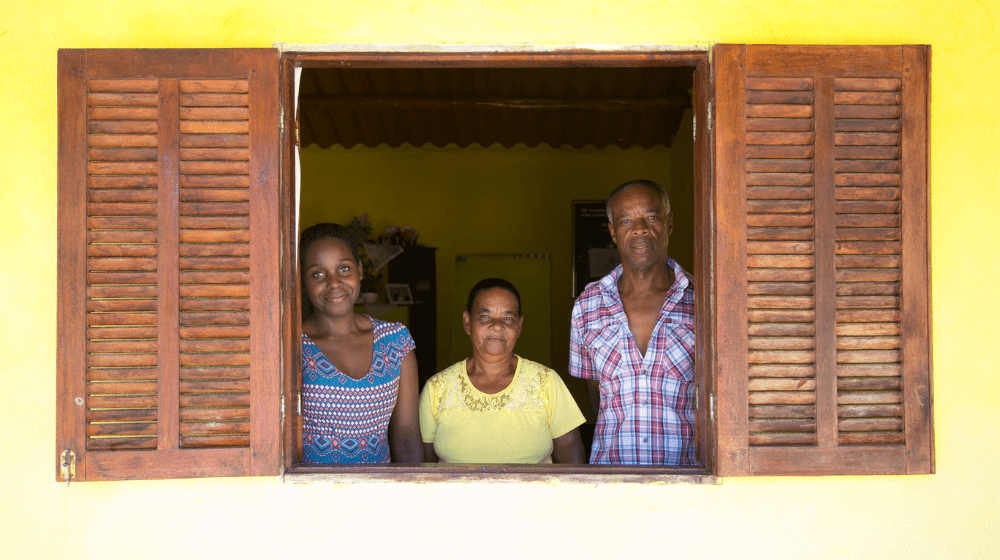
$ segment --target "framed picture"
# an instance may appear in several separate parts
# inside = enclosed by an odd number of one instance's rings
[[[598,280],[613,270],[621,261],[608,229],[608,221],[604,200],[574,200],[573,208],[573,298],[578,297],[588,283]]]
[[[386,287],[387,301],[393,305],[412,305],[414,302],[412,294],[409,285],[404,283],[388,283],[384,286]]]

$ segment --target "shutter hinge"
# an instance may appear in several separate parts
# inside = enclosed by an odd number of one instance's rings
[[[61,453],[60,468],[60,473],[62,478],[66,483],[68,487],[71,480],[76,476],[75,472],[76,454],[71,450],[65,450]]]
[[[297,415],[301,417],[302,411],[302,399],[301,392],[297,392]]]
[[[716,407],[715,394],[710,392],[709,395],[709,413],[710,421],[714,423],[716,420]]]
[[[286,415],[286,407],[285,398],[281,398],[280,401],[280,416],[282,420],[284,420]]]
[[[707,106],[706,124],[707,130],[711,131],[713,127],[714,100],[709,100]]]
[[[279,105],[279,134],[283,136],[285,133],[285,126],[284,109],[284,105]]]
[[[694,388],[694,399],[696,407],[696,411],[700,409],[700,389],[697,385]]]

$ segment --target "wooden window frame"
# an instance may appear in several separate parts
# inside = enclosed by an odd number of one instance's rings
[[[711,275],[712,212],[711,149],[709,107],[711,93],[709,51],[684,51],[657,52],[611,51],[409,53],[405,52],[284,52],[281,57],[280,80],[280,100],[284,111],[281,176],[282,316],[283,368],[284,408],[287,412],[283,427],[285,479],[290,482],[325,480],[379,479],[431,481],[505,480],[524,481],[558,478],[563,481],[598,482],[715,482],[715,458],[714,415],[710,415],[711,395],[714,391],[712,332],[710,326],[715,324],[711,292],[714,285]],[[294,218],[298,202],[294,195],[295,138],[286,131],[295,131],[296,124],[293,76],[296,67],[326,68],[445,68],[646,67],[691,66],[694,72],[693,109],[695,116],[694,177],[694,270],[696,298],[696,377],[698,388],[697,442],[700,465],[689,467],[671,467],[540,465],[463,465],[306,467],[298,465],[301,435],[298,408],[300,349],[300,295],[298,263],[298,233]]]

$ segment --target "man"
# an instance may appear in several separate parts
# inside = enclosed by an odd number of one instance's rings
[[[694,435],[695,420],[694,347],[694,296],[692,278],[666,253],[673,221],[668,198],[662,187],[652,181],[638,180],[622,184],[611,192],[606,202],[611,236],[621,254],[622,264],[599,281],[589,284],[573,306],[569,374],[588,380],[591,408],[598,413],[590,464],[687,465],[696,463]]]

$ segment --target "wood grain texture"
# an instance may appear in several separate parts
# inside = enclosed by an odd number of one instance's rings
[[[154,101],[150,105],[157,106],[156,100],[159,87],[158,79],[90,79],[88,85],[88,90],[91,94],[98,93],[118,93],[122,92],[131,93],[143,93],[152,94],[150,98]]]
[[[212,145],[191,139],[225,132],[236,145],[250,146],[249,123],[252,111],[246,107],[248,81],[204,80],[180,80],[180,189],[179,193],[181,280],[179,294],[181,311],[250,311],[252,270],[233,270],[216,256],[250,256],[250,248],[250,150],[245,148],[217,147],[182,147],[190,145]],[[180,424],[180,445],[185,448],[220,446],[250,446],[251,439],[249,378],[252,329],[250,325],[227,327],[222,315],[203,314],[199,316],[207,325],[200,327],[183,327],[180,332],[180,416],[188,419]],[[239,422],[210,422],[206,420],[228,418],[239,411]],[[185,313],[185,325],[193,317]],[[219,266],[215,270],[209,261]]]
[[[228,449],[224,448],[195,450],[183,449],[153,452],[135,451],[95,452],[90,455],[93,465],[88,480],[172,479],[217,476],[242,476],[247,472],[249,464],[249,452],[246,448]]]
[[[253,452],[249,475],[275,474],[280,470],[282,421],[280,412],[281,330],[281,310],[279,294],[281,285],[281,254],[279,210],[281,206],[278,196],[280,189],[278,128],[273,124],[279,121],[278,86],[278,51],[254,50],[251,60],[249,103],[251,108],[250,144],[254,152],[250,162],[251,218],[251,261],[254,267],[251,271],[251,354],[255,357],[250,366],[251,372],[250,382],[252,395],[250,447]]]
[[[825,448],[823,460],[816,460],[814,449],[809,447],[765,446],[756,447],[750,451],[751,475],[804,475],[823,476],[853,474],[905,474],[905,464],[899,445],[889,446],[872,445],[863,447],[839,447]]]
[[[716,317],[727,317],[726,321],[716,321],[713,334],[718,353],[716,358],[718,419],[717,426],[717,474],[725,477],[750,474],[748,416],[748,380],[746,375],[748,348],[747,282],[746,278],[747,260],[745,244],[748,223],[744,190],[746,183],[745,161],[748,157],[745,134],[747,113],[744,98],[745,77],[741,69],[744,63],[745,46],[720,44],[713,47],[715,98],[715,183],[713,193],[715,204],[715,247]],[[752,116],[769,117],[808,117],[812,115],[783,111],[776,111]],[[768,105],[775,108],[788,107],[781,105]],[[786,154],[793,158],[802,154]],[[751,157],[765,157],[759,153]]]
[[[249,109],[245,107],[221,106],[223,107],[193,107],[187,106],[180,109],[180,119],[185,120],[224,121],[228,120],[241,121],[249,120]]]
[[[225,311],[245,311],[249,309],[249,298],[183,298],[180,302],[180,312],[202,312]],[[192,324],[197,322],[197,319],[190,318],[183,324]]]
[[[117,130],[88,126],[88,132],[104,134],[103,147],[88,148],[88,241],[87,307],[89,325],[115,325],[146,324],[150,327],[88,327],[87,358],[87,449],[147,448],[158,444],[157,375],[161,364],[156,353],[160,344],[158,313],[161,276],[157,260],[161,259],[155,222],[159,218],[157,158],[161,151],[158,136],[155,146],[138,148],[123,145]],[[116,118],[114,114],[102,112],[99,105],[141,105],[147,108],[129,115],[118,114],[118,118],[145,119],[144,126],[126,127],[125,133],[139,129],[159,131],[159,93],[148,91],[148,82],[105,80],[100,86],[117,89],[117,93],[92,93],[87,95],[90,119]],[[151,414],[157,418],[152,423],[141,423],[134,418]],[[152,335],[134,331],[147,328],[153,331]],[[138,87],[143,93],[130,92],[129,87]]]
[[[73,203],[60,205],[60,231],[69,232],[63,224],[74,224],[73,242],[60,240],[60,249],[76,247],[76,256],[65,259],[77,280],[61,282],[60,294],[78,294],[71,308],[78,325],[73,340],[78,349],[76,383],[86,404],[78,407],[75,431],[83,480],[277,473],[280,448],[274,436],[252,470],[249,451],[202,452],[187,447],[250,446],[251,369],[251,288],[257,273],[251,266],[251,145],[272,147],[252,154],[267,159],[255,180],[265,182],[271,199],[257,211],[276,215],[276,133],[266,131],[255,141],[251,140],[251,83],[261,72],[273,76],[257,88],[257,95],[275,108],[277,53],[242,50],[69,51],[63,56],[75,66],[59,66],[73,88],[61,88],[61,105],[76,112],[60,132],[61,144],[74,155],[60,160],[60,197]],[[277,352],[257,372],[273,378],[281,363]],[[264,226],[257,241],[277,247],[278,232]],[[259,128],[275,130],[276,110],[265,110]],[[277,427],[277,391],[263,395]],[[272,285],[252,296],[272,303],[278,288]],[[261,271],[276,275],[277,259],[262,258]],[[184,130],[193,130],[199,139],[186,142]],[[277,331],[257,330],[277,341]],[[256,320],[273,325],[270,314]],[[181,416],[184,407],[194,412]]]
[[[822,448],[828,448],[837,444],[837,406],[836,343],[834,333],[836,325],[836,284],[834,260],[835,253],[836,226],[834,215],[836,201],[833,147],[836,142],[834,128],[833,110],[835,97],[832,78],[823,77],[816,80],[816,291],[816,424],[817,444]]]
[[[928,163],[929,132],[928,131],[930,46],[908,46],[903,49],[904,66],[903,79],[903,134],[902,141],[904,169],[902,173],[904,214],[903,228],[903,251],[906,256],[903,272],[902,317],[903,336],[904,390],[906,408],[906,462],[907,474],[934,473],[934,456],[931,375],[931,298]]]
[[[730,190],[746,189],[746,225],[719,222],[718,229],[732,228],[731,236],[746,227],[748,350],[747,355],[750,471],[760,474],[811,474],[899,472],[908,440],[903,433],[905,400],[908,330],[902,323],[907,313],[908,238],[901,230],[910,215],[907,209],[909,159],[905,141],[912,131],[906,120],[910,104],[903,52],[925,52],[925,47],[746,46],[744,64],[729,69],[745,72],[746,96],[745,176],[739,185],[726,185]],[[915,174],[922,177],[920,206],[926,208],[926,135]],[[925,121],[915,129],[926,132],[926,103],[913,113]],[[918,214],[912,225],[926,229],[926,214]],[[914,400],[926,402],[925,386],[914,392]],[[915,240],[926,255],[926,237]],[[917,346],[929,353],[929,337]],[[924,286],[928,261],[921,262]],[[731,350],[721,345],[720,355]],[[741,346],[732,351],[743,356]]]
[[[160,318],[158,339],[159,343],[158,352],[160,365],[158,400],[159,419],[158,450],[173,450],[178,448],[178,372],[177,310],[178,268],[178,239],[177,216],[178,164],[175,154],[179,148],[178,125],[178,83],[176,79],[163,78],[159,84],[159,95],[162,108],[158,125],[159,133],[158,147],[163,156],[159,160],[159,197],[158,210],[159,222],[157,227],[159,256],[158,264],[160,292],[158,314]]]
[[[146,134],[127,134],[105,133],[96,133],[88,135],[86,145],[93,148],[96,147],[156,147],[157,135],[152,133]],[[136,126],[145,126],[137,124]]]
[[[249,136],[245,133],[235,134],[218,133],[214,134],[200,133],[192,133],[182,138],[181,145],[184,148],[207,148],[211,149],[232,148],[249,148]]]
[[[897,217],[901,214],[900,160],[877,159],[880,153],[865,157],[863,152],[899,145],[903,126],[896,116],[901,100],[897,89],[883,94],[878,91],[882,81],[855,79],[851,84],[853,91],[847,94],[837,93],[837,103],[863,105],[869,109],[882,107],[883,111],[868,111],[868,116],[893,117],[861,119],[838,118],[837,122],[846,122],[837,130],[860,130],[864,132],[838,133],[835,139],[837,145],[855,145],[853,156],[871,159],[841,160],[836,167],[837,203],[837,215],[852,215],[852,227],[839,227],[837,233],[837,265],[852,270],[871,270],[875,267],[899,270],[901,248],[899,228],[872,228],[869,218],[875,215]],[[894,405],[902,402],[900,376],[886,376],[882,369],[848,371],[841,369],[876,364],[880,368],[899,363],[902,357],[900,336],[877,335],[880,331],[895,335],[902,330],[897,323],[888,323],[870,330],[860,323],[838,323],[837,360],[838,442],[841,446],[904,443],[901,417],[860,417],[858,408],[851,408],[854,418],[844,419],[844,408],[862,405]],[[865,316],[882,309],[894,313],[900,309],[900,281],[860,282],[837,278],[837,307],[840,319],[865,320]],[[867,409],[870,413],[883,415],[892,411],[881,409]],[[857,310],[853,317],[843,314],[840,310]],[[863,126],[866,121],[880,126]]]
[[[86,116],[86,50],[63,50],[58,51],[57,83],[59,107],[58,116],[58,178],[57,189],[58,235],[57,318],[56,435],[56,480],[62,480],[59,470],[59,456],[65,450],[73,451],[76,455],[77,480],[87,480],[85,382],[86,332],[87,328],[86,313],[86,151],[87,145]],[[85,404],[76,404],[78,398]]]
[[[897,46],[825,46],[803,45],[747,45],[746,67],[748,75],[785,76],[799,77],[836,76],[866,77],[899,76],[901,66],[901,48]]]
[[[150,88],[150,85],[156,83],[152,80],[127,80],[123,81],[111,80],[95,80],[96,84],[88,89],[87,102],[89,106],[147,106],[156,107],[158,104],[157,87]],[[109,86],[109,91],[100,89],[105,86]]]
[[[282,360],[282,387],[285,415],[282,419],[283,454],[282,471],[286,471],[294,465],[300,463],[302,455],[301,446],[302,439],[301,416],[297,407],[301,384],[300,376],[301,368],[301,315],[300,304],[301,298],[298,253],[299,229],[295,216],[299,201],[295,193],[295,170],[287,162],[295,161],[298,148],[295,135],[287,132],[280,137],[282,162],[279,195],[282,202],[279,225],[281,236],[281,263],[283,273],[281,277],[282,353],[289,358]],[[291,56],[285,54],[281,59],[279,75],[280,107],[294,107],[295,99],[294,83],[295,67]],[[296,130],[296,119],[292,111],[285,111],[282,124],[285,131]]]
[[[711,265],[713,259],[712,168],[712,136],[708,126],[709,118],[695,118],[694,171],[695,192],[694,241],[694,263],[695,293],[700,294],[695,300],[696,334],[695,375],[698,388],[697,418],[696,431],[699,464],[709,472],[714,472],[717,464],[715,412],[710,410],[715,400],[710,396],[716,393],[714,371],[715,347],[713,326],[716,322],[711,294],[715,284],[714,270]],[[707,116],[710,109],[710,99],[712,95],[711,72],[707,52],[696,67],[693,78],[694,88],[692,99],[694,114]]]

